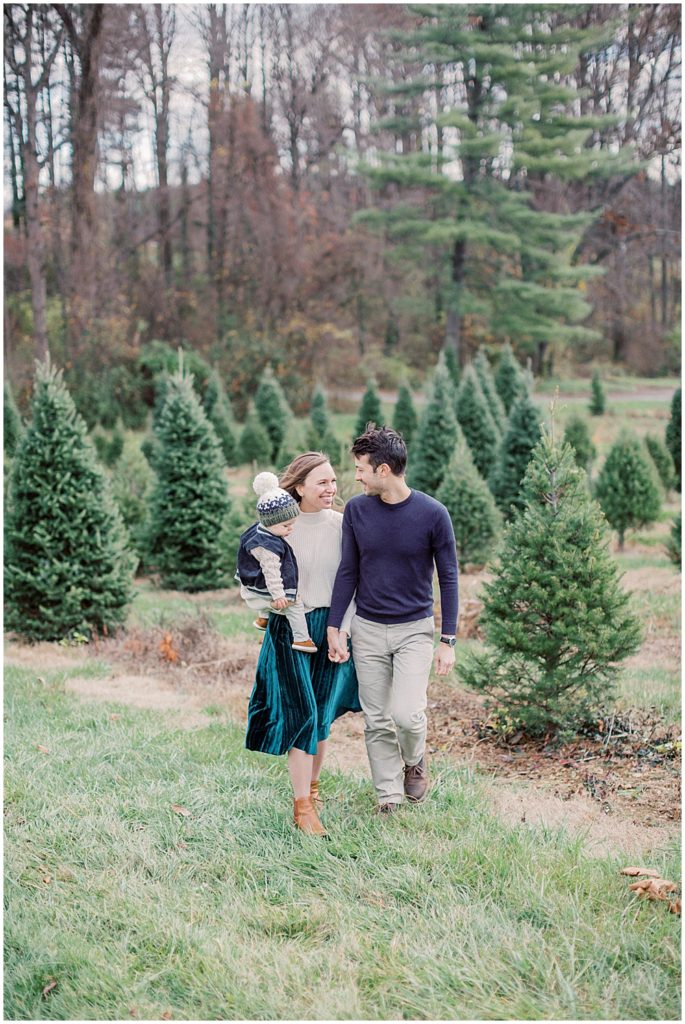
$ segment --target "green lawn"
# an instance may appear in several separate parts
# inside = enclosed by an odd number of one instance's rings
[[[618,859],[588,857],[580,840],[554,829],[506,826],[488,812],[477,778],[436,758],[431,801],[386,820],[374,816],[367,784],[335,774],[325,777],[325,820],[332,838],[325,843],[293,832],[285,761],[243,751],[241,731],[219,724],[193,731],[174,730],[154,713],[84,704],[63,692],[64,675],[47,674],[42,684],[26,669],[9,669],[6,675],[5,1016],[12,1019],[156,1019],[169,1012],[176,1019],[680,1019],[679,922],[663,904],[640,902],[630,893]],[[679,878],[679,851],[673,849],[648,858],[667,877]],[[174,812],[172,803],[188,810],[188,817]]]

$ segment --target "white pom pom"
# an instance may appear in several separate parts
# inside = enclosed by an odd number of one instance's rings
[[[268,472],[262,472],[256,476],[253,482],[253,489],[259,497],[269,491],[279,488],[278,478],[274,473]]]

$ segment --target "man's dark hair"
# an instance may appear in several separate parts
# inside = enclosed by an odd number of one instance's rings
[[[407,461],[407,448],[404,440],[400,434],[391,428],[384,426],[377,428],[373,422],[368,422],[364,433],[355,439],[351,448],[351,453],[355,456],[367,455],[369,463],[375,471],[381,464],[387,464],[394,475],[400,476],[405,473]]]

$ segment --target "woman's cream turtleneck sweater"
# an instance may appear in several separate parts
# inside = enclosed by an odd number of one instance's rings
[[[341,557],[343,514],[331,509],[323,509],[313,513],[301,512],[294,521],[293,531],[286,539],[293,549],[297,560],[299,575],[298,594],[307,610],[330,606],[334,582]],[[349,627],[355,603],[351,602],[340,628],[349,634]]]

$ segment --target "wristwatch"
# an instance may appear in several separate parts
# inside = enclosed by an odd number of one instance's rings
[[[452,635],[441,635],[440,642],[445,644],[452,648],[454,648],[456,644],[456,636]]]

